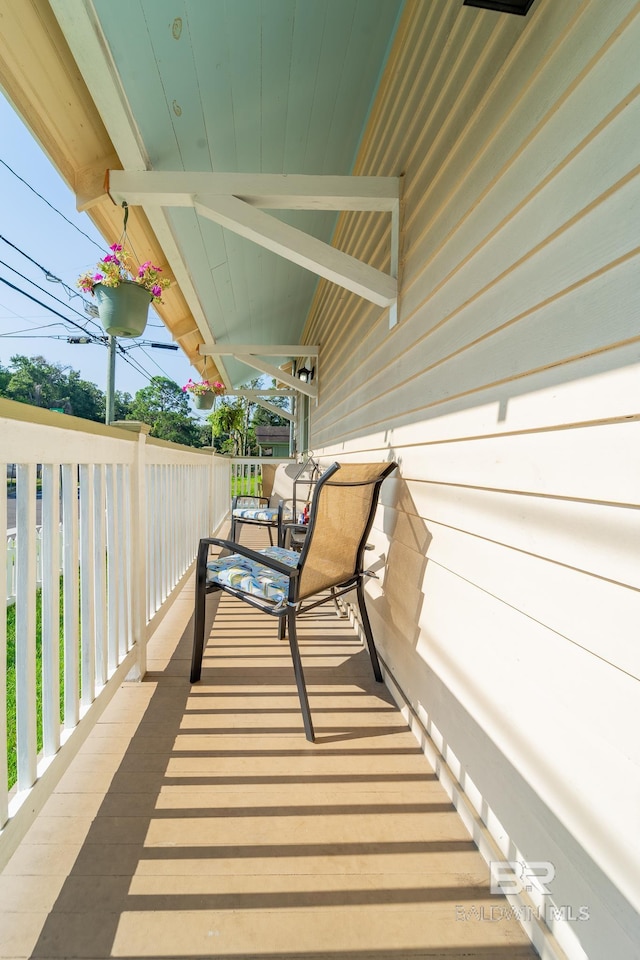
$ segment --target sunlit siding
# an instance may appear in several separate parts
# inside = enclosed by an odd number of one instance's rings
[[[306,342],[320,344],[320,402],[312,411],[311,446],[325,457],[397,459],[401,478],[387,483],[374,539],[387,571],[369,590],[372,623],[386,663],[510,859],[552,862],[557,873],[550,889],[557,906],[589,907],[589,922],[557,923],[556,934],[571,956],[637,958],[640,896],[640,737],[640,550],[640,283],[638,270],[640,123],[639,81],[640,5],[629,0],[536,0],[526,19],[463,7],[459,0],[409,1],[354,172],[404,177],[399,324],[389,330],[388,313],[330,284],[321,284],[305,334]],[[389,267],[389,223],[382,214],[353,214],[342,217],[333,243],[381,269]]]

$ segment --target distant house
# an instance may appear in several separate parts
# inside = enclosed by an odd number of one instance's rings
[[[259,448],[258,453],[259,456],[271,456],[279,458],[288,457],[290,453],[290,429],[288,425],[282,426],[258,426],[255,431],[257,444]]]

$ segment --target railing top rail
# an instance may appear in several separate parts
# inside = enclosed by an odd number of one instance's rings
[[[105,437],[111,437],[132,442],[137,441],[137,435],[127,430],[66,414],[58,413],[26,403],[0,398],[0,419],[5,419],[35,426],[43,426],[92,434]]]
[[[144,433],[148,463],[201,462],[214,458],[228,460],[210,447],[198,448],[150,437],[148,425],[135,421],[128,421],[107,426],[93,421],[53,412],[27,404],[1,398],[0,403],[0,423],[2,427],[2,461],[8,463],[133,463],[140,435]]]
[[[290,457],[282,458],[261,456],[263,457],[230,457],[232,464],[251,464],[274,463],[288,463],[295,462],[295,458]]]

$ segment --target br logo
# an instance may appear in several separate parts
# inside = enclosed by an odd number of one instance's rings
[[[547,885],[555,878],[555,868],[551,862],[545,861],[534,861],[527,863],[523,861],[490,861],[490,876],[491,880],[490,893],[495,894],[517,894],[523,891],[529,892],[535,889],[544,895],[549,895],[550,891]]]

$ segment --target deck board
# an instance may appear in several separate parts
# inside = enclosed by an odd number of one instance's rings
[[[0,958],[224,958],[236,960],[459,960],[516,960],[537,956],[514,919],[490,920],[507,902],[489,894],[489,871],[384,686],[374,681],[368,657],[348,621],[338,619],[332,609],[322,608],[301,622],[299,639],[317,740],[313,745],[305,741],[287,644],[278,640],[275,621],[226,596],[220,599],[199,685],[188,684],[193,583],[189,582],[150,642],[147,675],[142,683],[125,683],[117,693],[0,878]],[[255,532],[246,541],[259,546]]]

